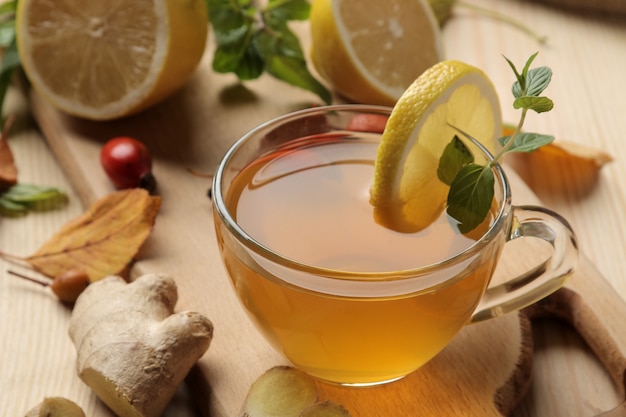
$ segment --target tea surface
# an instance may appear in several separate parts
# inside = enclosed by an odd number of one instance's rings
[[[410,269],[438,262],[469,247],[475,241],[456,232],[452,222],[443,210],[440,218],[424,231],[409,234],[393,231],[375,222],[372,207],[369,203],[369,192],[378,142],[346,137],[339,139],[313,138],[309,146],[293,150],[279,151],[248,167],[239,175],[229,194],[227,203],[243,230],[264,246],[298,262],[331,269],[362,272],[380,272]]]

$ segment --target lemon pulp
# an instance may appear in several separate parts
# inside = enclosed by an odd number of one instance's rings
[[[432,10],[425,0],[315,0],[312,5],[310,17],[311,39],[311,61],[318,72],[338,93],[352,101],[370,104],[393,105],[415,78],[428,68],[442,59],[443,51],[440,31]]]

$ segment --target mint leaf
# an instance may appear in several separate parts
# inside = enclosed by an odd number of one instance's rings
[[[14,71],[21,65],[16,42],[15,35],[9,46],[5,49],[0,68],[0,114],[3,114],[4,103],[7,92],[12,80]]]
[[[20,67],[21,63],[17,49],[15,30],[15,13],[17,5],[17,0],[6,2],[0,5],[0,47],[6,48],[5,49],[1,59],[0,70],[0,115],[3,114],[3,109],[6,93],[12,80],[13,74],[16,68]]]
[[[254,45],[265,65],[265,69],[269,74],[290,84],[316,93],[325,103],[330,103],[332,99],[329,91],[311,75],[307,68],[305,57],[297,37],[288,27],[286,22],[271,15],[267,22],[272,30],[265,30],[258,33],[254,40]]]
[[[533,110],[538,113],[546,112],[551,110],[554,106],[552,100],[546,97],[541,97],[523,96],[518,98],[514,101],[513,106],[516,109],[524,109]]]
[[[15,24],[14,20],[8,20],[0,23],[0,47],[5,48],[11,44],[15,35]]]
[[[67,195],[57,188],[30,184],[17,184],[0,193],[0,214],[8,216],[21,216],[25,214],[29,211],[41,211],[55,209],[64,206],[68,201]]]
[[[529,70],[526,77],[526,95],[538,97],[547,87],[551,81],[552,75],[552,71],[549,67],[540,67]]]
[[[3,2],[0,6],[0,15],[8,14],[12,14],[15,13],[17,6],[17,0],[13,0],[15,1]]]
[[[276,18],[284,21],[291,20],[298,20],[302,21],[308,19],[310,12],[310,3],[306,0],[270,0],[267,10],[270,13]]]
[[[521,133],[515,137],[513,144],[509,145],[506,153],[519,152],[531,152],[554,141],[554,137],[549,135],[545,135],[534,133]],[[506,136],[499,139],[500,144],[505,147],[511,139],[511,136]]]
[[[445,148],[440,160],[437,172],[438,178],[447,185],[450,185],[461,169],[465,166],[474,161],[474,157],[468,148],[460,139],[456,134],[451,142]]]
[[[28,208],[21,204],[14,203],[10,200],[3,198],[0,194],[0,215],[8,217],[20,217],[28,214]]]
[[[458,228],[462,233],[466,233],[477,227],[486,217],[491,207],[494,194],[494,186],[495,182],[493,173],[490,167],[472,163],[462,168],[451,184],[447,202],[448,204],[447,213],[459,222]]]
[[[251,0],[207,0],[210,20],[217,44],[213,59],[213,68],[216,72],[236,74],[239,79],[244,81],[258,78],[265,72],[282,81],[315,93],[328,105],[332,99],[330,92],[309,72],[304,54],[297,36],[288,28],[289,20],[304,20],[308,18],[311,5],[305,0],[271,0],[262,8],[258,8]]]
[[[516,77],[517,81],[513,84],[512,89],[513,94],[516,99],[527,94],[526,88],[527,84],[527,77],[529,70],[531,64],[535,57],[537,56],[538,52],[536,52],[527,60],[521,74],[518,71],[513,63],[509,59],[505,57],[505,61],[506,60],[513,71]]]
[[[251,46],[255,24],[254,15],[249,13],[246,7],[250,7],[250,2],[231,2],[220,0],[208,0],[209,14],[217,45],[212,64],[214,71],[221,73],[235,73],[240,80],[249,80],[258,78],[263,72],[263,62],[257,52]]]
[[[264,64],[263,60],[256,50],[243,45],[232,45],[228,46],[222,45],[215,50],[212,68],[217,72],[222,73],[227,73],[232,72],[241,80],[252,80],[258,78],[263,72],[264,68]]]

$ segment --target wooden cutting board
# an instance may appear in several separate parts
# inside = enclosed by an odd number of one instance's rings
[[[143,140],[155,156],[154,171],[163,203],[155,229],[133,269],[133,275],[154,272],[167,272],[176,279],[179,287],[179,310],[191,309],[203,313],[215,323],[215,336],[208,353],[202,358],[192,376],[191,389],[205,416],[231,416],[236,414],[251,383],[268,368],[285,362],[262,338],[245,315],[235,296],[221,262],[214,235],[211,202],[207,195],[209,180],[193,175],[188,171],[211,172],[226,148],[248,129],[271,117],[316,103],[315,98],[295,89],[287,88],[273,79],[265,78],[254,84],[254,91],[228,84],[227,78],[216,76],[207,71],[198,75],[183,92],[159,106],[137,116],[114,122],[89,122],[64,115],[51,107],[35,93],[30,94],[31,109],[49,144],[75,186],[85,205],[114,190],[97,165],[99,150],[104,140],[116,135],[130,135]],[[455,415],[470,409],[483,416],[508,415],[521,399],[529,383],[532,364],[532,337],[529,322],[523,315],[512,315],[466,328],[449,348],[423,369],[398,383],[377,389],[353,390],[319,384],[324,396],[346,405],[355,417],[375,415],[414,415],[428,409],[442,416]],[[271,93],[282,90],[281,96]]]
[[[206,416],[231,416],[236,414],[251,382],[268,368],[285,362],[264,341],[246,318],[232,291],[221,263],[213,233],[211,203],[205,194],[210,184],[207,179],[192,175],[189,171],[211,172],[226,148],[248,129],[269,118],[314,103],[315,98],[266,78],[252,84],[248,89],[205,71],[200,72],[181,94],[145,113],[123,120],[105,123],[80,120],[59,113],[33,93],[30,97],[33,113],[52,149],[76,187],[85,205],[113,190],[97,165],[98,151],[104,140],[116,135],[131,135],[143,140],[155,155],[155,172],[163,202],[156,228],[134,268],[134,273],[167,272],[174,276],[180,288],[179,310],[190,309],[202,312],[215,322],[215,341],[190,378],[192,392]],[[532,365],[532,335],[526,314],[513,314],[495,320],[466,327],[450,346],[426,366],[400,382],[379,388],[352,389],[320,384],[323,398],[330,398],[345,405],[355,416],[436,414],[440,416],[452,416],[471,411],[471,415],[493,416],[508,415],[521,400],[530,382]],[[545,313],[569,318],[601,356],[618,384],[625,370],[626,340],[617,317],[626,317],[626,307],[592,268],[583,260],[584,268],[560,295],[532,310],[533,316]],[[534,203],[534,196],[515,175],[511,175],[517,201]],[[518,268],[518,256],[505,257],[503,268]]]
[[[98,149],[110,136],[132,135],[145,142],[155,157],[155,172],[163,205],[153,234],[141,252],[132,274],[168,272],[178,281],[180,297],[178,308],[200,311],[213,320],[216,328],[213,344],[189,378],[189,387],[203,416],[236,416],[251,383],[269,367],[285,362],[268,346],[248,320],[234,295],[222,266],[213,234],[211,203],[206,194],[210,181],[189,172],[211,172],[229,145],[250,128],[277,115],[317,103],[316,97],[266,77],[243,86],[230,76],[219,76],[210,71],[210,49],[195,77],[181,92],[153,109],[126,119],[106,123],[83,121],[57,112],[35,94],[29,94],[29,102],[34,116],[56,157],[71,180],[80,199],[86,205],[114,190],[98,166]],[[581,268],[564,289],[529,311],[466,327],[450,346],[425,367],[401,381],[383,387],[357,390],[320,385],[322,396],[345,404],[354,416],[459,415],[500,416],[511,414],[530,384],[533,355],[529,317],[550,316],[563,318],[572,323],[601,359],[623,398],[626,367],[626,342],[620,319],[626,316],[624,303],[584,257]],[[83,406],[90,417],[109,416],[110,412],[75,380],[65,384],[68,393]],[[473,55],[468,61],[491,68],[497,67],[485,56],[484,47],[475,36],[476,44],[448,42],[449,56]],[[516,203],[536,202],[535,195],[512,173]],[[506,66],[498,66],[503,72],[491,73],[499,90],[506,92],[511,84]],[[504,263],[498,274],[519,268],[519,256],[510,256]],[[612,415],[625,415],[623,404]],[[306,29],[304,25],[301,29],[306,41]],[[493,59],[500,59],[499,49]],[[179,415],[176,409],[167,412]]]

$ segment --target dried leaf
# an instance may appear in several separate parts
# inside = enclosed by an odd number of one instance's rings
[[[54,277],[67,270],[78,267],[82,269],[88,274],[91,282],[112,274],[120,274],[131,261],[151,232],[161,203],[160,197],[151,195],[145,190],[137,188],[115,192],[97,201],[82,215],[66,224],[33,255],[24,259],[36,270],[49,277]]]
[[[9,117],[6,121],[0,137],[0,189],[5,189],[17,184],[17,168],[15,164],[13,155],[8,143],[7,139],[10,128],[15,117]]]
[[[533,152],[525,154],[519,154],[510,160],[514,168],[533,190],[554,195],[554,193],[566,193],[572,196],[584,196],[592,190],[597,182],[600,169],[614,159],[607,153],[601,150],[587,146],[560,140],[558,140]]]
[[[613,159],[609,154],[598,149],[571,142],[561,141],[556,141],[538,150],[545,153],[546,157],[561,158],[569,160],[573,164],[590,165],[586,168],[595,169],[601,168],[605,164],[612,161]],[[559,161],[554,162],[559,163]]]

